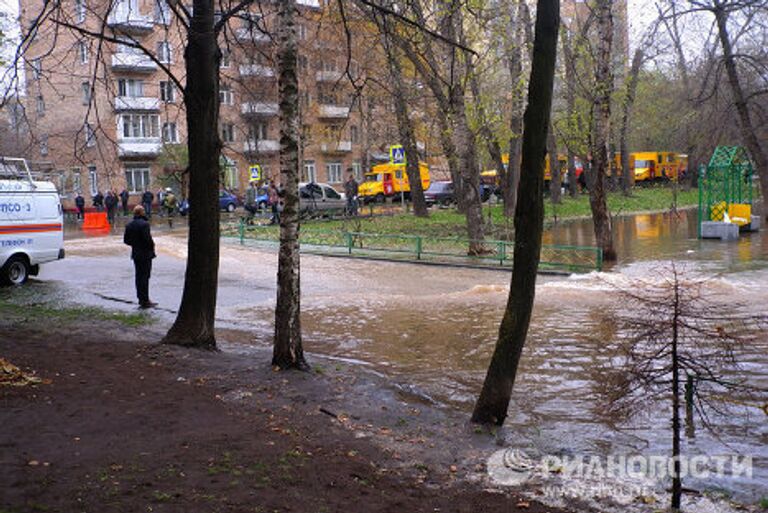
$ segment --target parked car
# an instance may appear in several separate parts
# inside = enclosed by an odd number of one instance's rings
[[[219,193],[219,208],[228,212],[234,212],[236,208],[240,205],[240,201],[238,197],[230,192],[222,189]]]
[[[433,181],[424,193],[426,204],[429,206],[436,204],[443,206],[448,206],[455,202],[454,190],[453,183],[449,181]]]
[[[452,182],[448,181],[438,181],[432,183],[428,189],[424,192],[426,204],[429,206],[436,204],[443,206],[447,206],[456,202],[454,187]],[[481,202],[487,202],[495,190],[494,186],[482,183],[480,186],[480,196]]]
[[[344,194],[338,192],[330,185],[323,183],[311,183],[301,182],[299,186],[300,212],[303,215],[311,215],[339,213],[343,213],[346,207],[346,198]]]

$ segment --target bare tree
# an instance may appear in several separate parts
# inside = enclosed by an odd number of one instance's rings
[[[679,511],[682,497],[681,454],[681,410],[684,406],[697,413],[707,428],[714,429],[709,420],[711,412],[721,412],[720,398],[733,394],[753,396],[756,391],[747,384],[730,377],[738,365],[735,355],[739,347],[750,342],[765,326],[765,319],[745,312],[742,305],[718,305],[706,291],[711,279],[698,277],[679,268],[673,261],[648,278],[636,281],[627,289],[619,290],[623,312],[632,312],[613,319],[619,331],[619,340],[606,350],[613,353],[618,349],[619,358],[610,358],[600,383],[600,393],[607,411],[620,419],[647,409],[649,401],[669,400],[672,408],[671,429],[671,454],[674,466],[671,505],[673,510]]]
[[[502,425],[505,419],[521,355],[527,336],[533,306],[537,273],[540,256],[544,212],[543,197],[543,183],[544,163],[551,111],[559,26],[560,0],[538,0],[537,5],[533,59],[528,92],[528,103],[525,114],[519,194],[515,215],[515,231],[514,264],[509,297],[500,328],[497,342],[481,392],[473,412],[472,421],[477,423]]]

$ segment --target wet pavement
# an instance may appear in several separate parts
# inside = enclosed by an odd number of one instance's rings
[[[630,287],[634,278],[650,276],[671,258],[690,270],[712,274],[709,289],[726,308],[729,302],[747,302],[760,312],[768,302],[768,235],[751,234],[734,243],[696,240],[695,211],[671,215],[639,215],[615,221],[620,261],[610,272],[560,278],[539,278],[534,316],[507,423],[510,439],[516,446],[547,454],[577,453],[584,454],[636,453],[665,454],[669,451],[668,410],[664,404],[635,419],[618,424],[596,410],[596,390],[600,384],[599,365],[615,355],[603,350],[614,333],[613,316],[622,312],[615,287]],[[430,401],[469,412],[482,383],[508,293],[509,272],[428,266],[303,255],[302,260],[302,307],[305,350],[358,361],[377,370]],[[121,309],[134,309],[133,269],[120,236],[85,238],[78,235],[66,238],[67,259],[44,266],[37,280],[71,300]],[[220,326],[247,331],[251,336],[233,342],[262,346],[270,343],[276,286],[276,252],[224,243],[222,251],[217,318]],[[768,487],[768,417],[754,404],[714,418],[720,439],[701,429],[685,441],[684,451],[693,454],[730,454],[736,452],[753,456],[754,476],[733,481],[690,482],[690,487],[719,487],[750,503],[764,496]],[[186,249],[184,226],[170,231],[159,220],[153,228],[158,249],[150,289],[152,298],[161,304],[157,316],[171,322],[182,291]],[[742,373],[752,384],[768,390],[768,337],[763,337],[738,355],[744,363]],[[545,234],[545,243],[593,245],[590,220],[556,225]]]

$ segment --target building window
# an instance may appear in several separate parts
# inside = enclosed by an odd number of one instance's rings
[[[304,180],[311,183],[317,181],[316,170],[315,162],[311,160],[304,160]]]
[[[166,0],[155,0],[155,22],[160,24],[169,25],[170,23],[170,9]]]
[[[41,156],[47,156],[49,151],[48,144],[48,135],[43,133],[40,137],[40,152]]]
[[[143,97],[143,81],[136,79],[118,79],[118,95],[122,97]]]
[[[89,82],[81,82],[82,100],[82,105],[89,105],[91,100],[91,87]]]
[[[45,112],[45,103],[44,99],[42,95],[37,96],[36,104],[37,114],[42,116]]]
[[[34,80],[39,80],[42,72],[42,63],[40,58],[30,60],[30,65],[32,72]]]
[[[163,124],[163,142],[173,144],[178,143],[178,139],[177,126],[175,122],[167,122]]]
[[[150,173],[148,168],[144,167],[130,167],[125,170],[127,189],[130,193],[140,193],[150,189]]]
[[[222,54],[220,62],[220,68],[224,69],[225,68],[229,68],[230,66],[230,51],[227,49],[222,49]]]
[[[65,195],[67,192],[67,182],[66,171],[61,170],[57,172],[57,178],[58,184],[57,189],[60,195]]]
[[[84,41],[78,41],[78,52],[79,62],[82,64],[87,64],[89,61],[89,51],[87,43]]]
[[[122,139],[149,138],[159,138],[159,117],[155,114],[124,114],[120,116],[120,130],[119,134]]]
[[[229,86],[223,85],[219,89],[220,103],[223,105],[233,105],[234,101],[234,96],[232,90]]]
[[[81,23],[85,22],[86,16],[86,5],[85,0],[75,0],[75,17],[77,23]]]
[[[268,126],[266,122],[256,122],[249,126],[249,139],[256,140],[264,140],[268,139]]]
[[[363,176],[362,175],[362,169],[361,162],[359,161],[354,161],[352,164],[352,171],[354,176],[357,181],[362,181]]]
[[[175,89],[174,84],[170,81],[160,81],[160,100],[166,103],[171,103],[175,102]]]
[[[227,143],[231,143],[235,141],[235,133],[233,124],[226,123],[222,125],[221,131],[221,135],[222,141]]]
[[[326,166],[327,175],[328,179],[328,183],[342,183],[342,165],[338,161],[333,163],[327,163]]]
[[[94,130],[90,123],[86,122],[84,126],[85,139],[86,147],[91,147],[95,146],[96,142],[96,135]]]
[[[71,169],[72,177],[73,191],[77,193],[81,193],[81,172],[79,167],[75,167]]]
[[[95,196],[99,191],[98,186],[98,179],[96,167],[91,165],[92,166],[88,166],[88,170],[90,186],[90,190],[91,196]]]
[[[358,144],[359,142],[359,131],[357,126],[350,126],[350,139],[352,144]]]
[[[307,36],[307,29],[305,25],[303,24],[298,24],[298,36],[299,40],[303,41],[306,40]]]
[[[157,43],[157,57],[159,62],[164,63],[172,63],[172,54],[170,44],[168,41],[161,41]]]
[[[299,55],[298,59],[299,69],[303,72],[307,72],[308,68],[308,62],[307,57],[303,55]]]

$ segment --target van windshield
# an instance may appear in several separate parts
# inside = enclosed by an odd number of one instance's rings
[[[380,172],[379,174],[372,174],[366,175],[366,181],[369,182],[378,182],[383,180],[383,176]]]
[[[652,167],[652,166],[654,162],[650,160],[636,160],[635,165],[636,168],[647,168]]]

